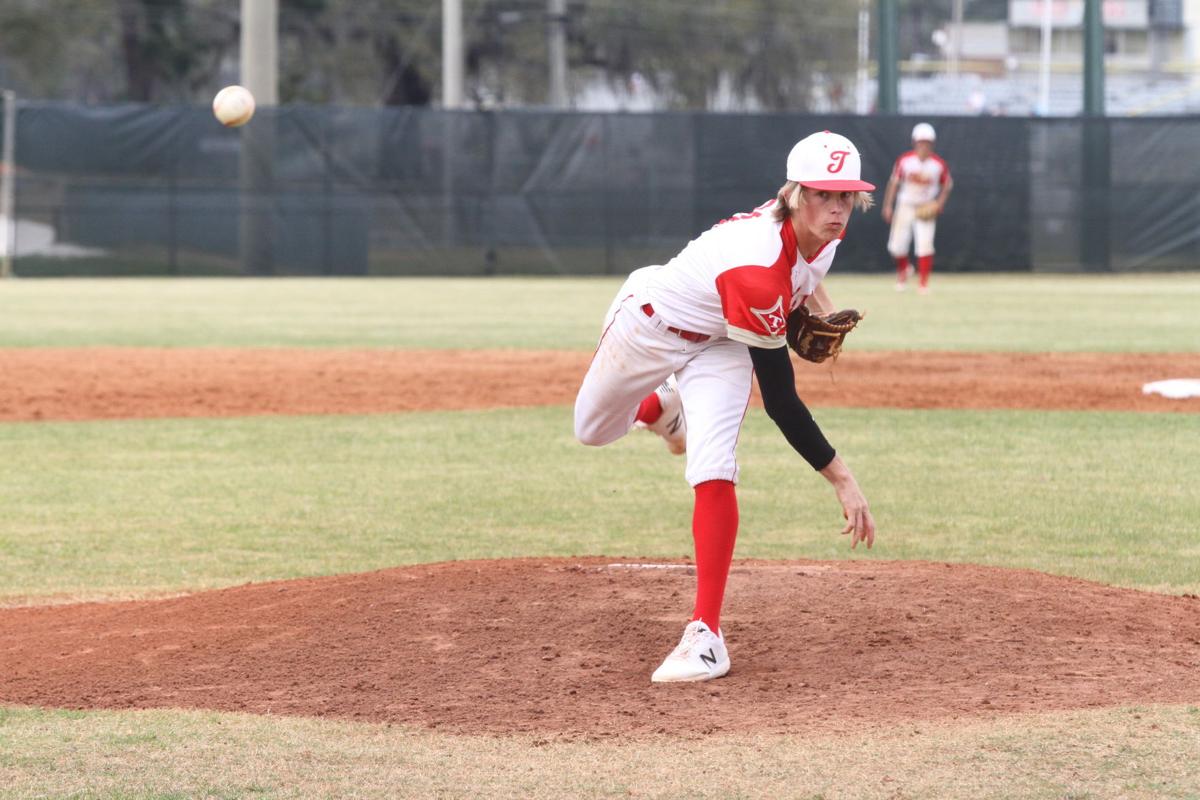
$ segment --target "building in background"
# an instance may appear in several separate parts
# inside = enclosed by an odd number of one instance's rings
[[[900,98],[902,112],[931,114],[1076,115],[1082,110],[1084,0],[1008,0],[1005,16],[999,18],[994,5],[984,19],[968,15],[958,24],[948,18],[929,34],[929,52],[913,51],[901,66]],[[1102,0],[1105,34],[1106,110],[1112,115],[1200,113],[1200,0]],[[1049,51],[1043,51],[1043,34],[1049,11]]]

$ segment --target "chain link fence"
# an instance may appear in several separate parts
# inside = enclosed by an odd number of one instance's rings
[[[20,102],[16,114],[12,264],[15,275],[392,275],[623,274],[640,265],[663,262],[714,222],[768,200],[782,182],[786,155],[794,141],[818,129],[849,135],[863,153],[864,177],[883,190],[896,156],[908,148],[912,117],[689,113],[449,112],[422,109],[297,107],[263,109],[244,129],[224,129],[202,108],[128,105],[109,107]],[[1200,261],[1200,162],[1190,156],[1200,135],[1200,119],[1188,117],[1085,120],[984,117],[927,118],[938,130],[938,151],[951,167],[956,187],[937,231],[939,271],[1115,271],[1193,269]],[[887,229],[876,209],[853,219],[838,258],[839,271],[888,272]]]

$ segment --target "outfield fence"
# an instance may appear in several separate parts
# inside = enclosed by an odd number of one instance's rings
[[[451,112],[414,108],[266,107],[243,129],[223,129],[206,108],[129,105],[106,107],[20,101],[16,102],[11,233],[12,272],[18,276],[154,274],[432,275],[547,274],[621,274],[643,264],[663,262],[701,231],[723,218],[769,199],[782,182],[786,153],[797,139],[815,130],[832,129],[851,137],[863,153],[864,177],[878,184],[879,201],[895,158],[907,148],[915,117],[691,113]],[[951,167],[956,187],[937,232],[938,270],[1091,272],[1192,269],[1200,263],[1200,160],[1194,157],[1200,118],[1049,119],[988,117],[927,118],[938,130],[938,151]],[[890,271],[885,245],[888,232],[877,210],[854,218],[838,256],[839,271]]]

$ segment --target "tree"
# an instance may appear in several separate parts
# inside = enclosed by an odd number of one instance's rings
[[[829,0],[820,4],[776,0],[568,0],[569,67],[576,87],[587,81],[625,82],[636,74],[647,80],[669,108],[710,108],[722,89],[747,108],[803,110],[811,107],[815,89],[849,78],[855,69],[858,0]],[[94,101],[207,102],[220,81],[236,70],[240,0],[4,0],[0,5],[0,76],[25,95]],[[430,105],[441,92],[441,4],[435,0],[280,0],[280,101],[353,105]],[[547,0],[463,0],[468,94],[479,106],[541,105],[548,93]]]
[[[593,66],[609,80],[626,80],[636,73],[649,80],[673,108],[707,108],[722,85],[746,99],[746,105],[779,110],[802,110],[810,107],[814,87],[819,83],[851,75],[856,65],[857,0],[833,0],[820,4],[803,4],[785,0],[745,0],[736,4],[714,0],[661,0],[649,4],[632,0],[592,0],[571,6],[573,53],[578,64]]]
[[[282,0],[280,11],[281,60],[280,71],[280,101],[327,102],[360,105],[426,105],[431,102],[440,69],[440,3],[423,0]]]
[[[119,21],[121,46],[125,69],[125,99],[142,102],[189,100],[198,88],[212,84],[229,43],[231,30],[230,21],[209,3],[201,0],[119,0],[116,17]]]
[[[104,34],[100,32],[105,22],[97,9],[85,0],[11,0],[0,5],[0,53],[5,85],[24,95],[40,97],[68,96],[104,100],[111,99],[111,94],[86,77],[111,71],[114,60],[106,45]]]

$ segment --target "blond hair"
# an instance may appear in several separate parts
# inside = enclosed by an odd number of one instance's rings
[[[789,219],[792,212],[804,202],[803,194],[805,189],[802,185],[794,181],[788,181],[777,191],[777,203],[774,212],[774,219],[779,222]],[[862,211],[866,211],[874,205],[874,200],[870,193],[863,191],[854,192],[854,205]]]

